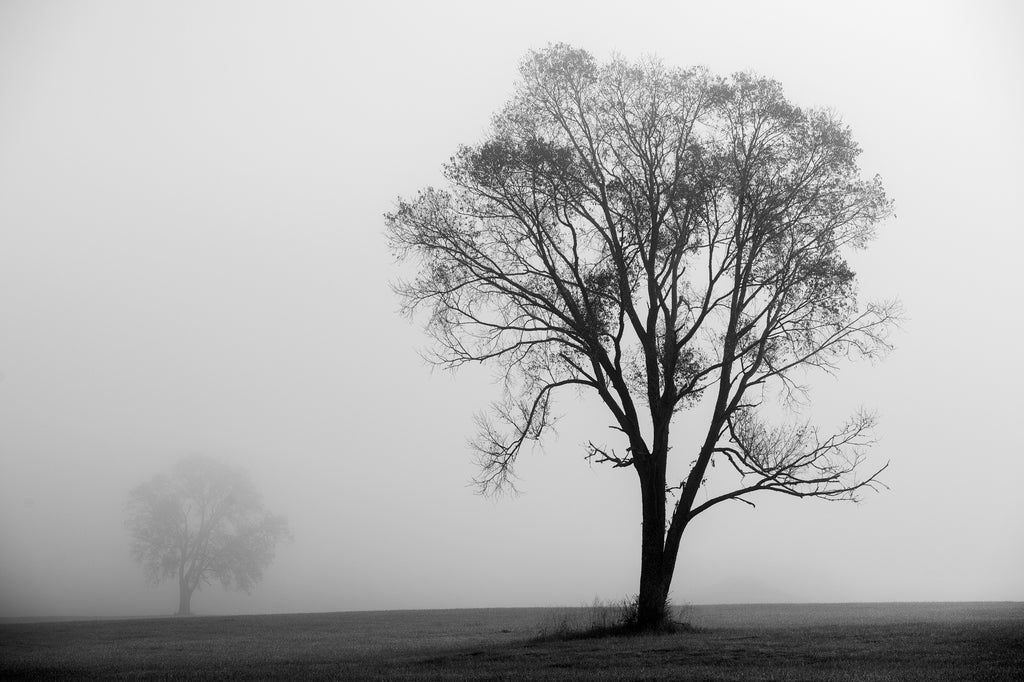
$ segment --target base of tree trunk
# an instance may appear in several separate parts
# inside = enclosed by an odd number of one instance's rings
[[[669,609],[665,609],[662,613],[641,619],[635,617],[629,618],[622,624],[622,628],[625,632],[646,633],[672,633],[690,631],[694,629],[691,625],[674,619]]]
[[[691,632],[697,630],[690,624],[676,619],[674,610],[667,599],[661,600],[655,600],[642,606],[638,596],[627,610],[625,616],[619,628],[623,634],[656,634],[661,633],[668,634],[684,632]]]
[[[624,624],[622,627],[623,634],[671,634],[698,631],[693,625],[667,617],[660,620]]]

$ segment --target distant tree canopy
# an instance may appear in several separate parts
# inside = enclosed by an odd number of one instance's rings
[[[828,111],[802,109],[788,102],[779,83],[748,73],[719,78],[702,69],[674,69],[655,61],[599,63],[585,51],[558,44],[527,55],[515,93],[482,143],[463,147],[445,167],[446,187],[425,189],[386,216],[388,241],[398,258],[418,264],[418,276],[396,286],[408,314],[426,308],[437,364],[453,369],[467,363],[493,363],[504,370],[504,398],[479,420],[480,432],[472,444],[479,456],[482,491],[510,486],[515,462],[525,443],[539,440],[553,422],[552,395],[559,388],[592,391],[605,405],[619,445],[593,441],[586,447],[589,459],[636,471],[641,489],[643,522],[638,621],[642,628],[662,624],[681,536],[694,517],[717,504],[767,491],[845,500],[875,485],[878,470],[858,474],[874,418],[858,412],[836,434],[825,434],[805,421],[772,426],[763,405],[775,395],[791,408],[804,393],[800,371],[809,367],[832,371],[847,357],[876,357],[888,349],[887,333],[900,314],[896,303],[858,304],[854,274],[843,254],[866,245],[891,208],[878,178],[862,179],[856,160],[860,151],[847,127]],[[673,433],[674,418],[686,409],[703,420]],[[706,488],[715,462],[724,490]],[[670,455],[682,478],[669,480]]]
[[[127,526],[132,537],[131,550],[134,558],[143,564],[148,582],[156,584],[165,579],[177,579],[179,587],[179,614],[191,613],[191,599],[194,591],[216,579],[227,589],[234,588],[249,592],[262,577],[263,570],[273,560],[276,544],[290,536],[285,518],[267,513],[246,472],[209,457],[193,456],[179,460],[170,471],[134,488],[129,495]]]

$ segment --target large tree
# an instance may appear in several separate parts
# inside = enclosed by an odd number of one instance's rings
[[[132,537],[131,549],[134,558],[143,564],[147,579],[154,585],[165,579],[176,579],[179,586],[179,615],[191,613],[191,599],[194,592],[215,579],[225,588],[235,588],[249,592],[262,577],[263,570],[273,560],[276,544],[290,536],[285,518],[267,513],[246,472],[209,457],[193,456],[180,459],[170,471],[134,488],[129,495],[127,526]]]
[[[859,305],[846,251],[863,247],[891,208],[878,179],[862,179],[850,130],[828,111],[801,109],[787,101],[778,82],[747,73],[719,78],[702,69],[671,69],[657,61],[597,63],[586,51],[558,45],[528,54],[514,95],[481,143],[461,148],[445,167],[446,187],[425,189],[386,216],[389,243],[399,259],[415,262],[419,275],[396,285],[408,313],[427,308],[437,364],[454,369],[467,363],[495,363],[503,369],[504,398],[479,420],[480,433],[472,443],[480,458],[482,491],[512,485],[513,466],[525,443],[539,440],[553,421],[552,394],[563,387],[591,391],[603,402],[620,443],[589,442],[587,458],[636,472],[641,491],[643,523],[637,621],[644,629],[662,624],[681,537],[695,517],[720,503],[770,491],[801,497],[848,499],[876,484],[878,470],[859,471],[874,420],[869,413],[856,413],[837,433],[825,434],[804,420],[782,418],[768,403],[793,410],[805,402],[804,368],[832,370],[847,356],[879,356],[898,311],[895,303]],[[673,432],[674,419],[684,410],[692,411],[685,431]],[[712,487],[711,468],[717,461],[720,481]]]

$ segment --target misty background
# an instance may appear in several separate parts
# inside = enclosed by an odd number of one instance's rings
[[[251,596],[210,588],[194,596],[198,614],[586,604],[636,593],[641,507],[634,473],[587,464],[581,444],[609,423],[598,404],[561,394],[558,438],[519,459],[521,496],[492,499],[473,494],[470,438],[474,414],[500,395],[488,368],[433,372],[416,353],[427,345],[421,322],[402,319],[388,284],[402,274],[385,248],[382,216],[398,197],[439,182],[441,165],[463,144],[477,141],[511,93],[519,62],[529,49],[564,40],[598,57],[656,55],[672,66],[704,65],[721,74],[749,68],[777,79],[797,105],[831,107],[852,127],[866,175],[880,173],[897,210],[867,250],[853,257],[863,300],[900,297],[909,316],[887,361],[847,364],[836,378],[816,374],[810,416],[827,428],[863,404],[882,418],[868,465],[892,461],[882,480],[892,488],[855,505],[766,496],[755,509],[723,504],[686,530],[672,594],[674,603],[802,601],[1024,600],[1024,459],[1016,432],[1020,413],[1024,222],[1019,205],[1024,178],[1024,9],[1017,2],[513,2],[4,2],[0,4],[0,616],[103,616],[171,613],[177,585],[150,589],[129,554],[123,507],[128,490],[190,452],[219,457],[248,469],[269,510],[287,516],[293,533]],[[674,433],[678,457],[687,448],[685,418]]]

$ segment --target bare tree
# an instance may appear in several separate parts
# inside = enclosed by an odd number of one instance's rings
[[[486,361],[504,368],[504,399],[479,418],[480,434],[472,441],[482,470],[477,484],[486,492],[512,485],[513,466],[525,442],[538,441],[553,422],[552,394],[563,387],[593,391],[605,405],[622,442],[617,449],[591,441],[586,457],[637,473],[641,489],[643,522],[638,614],[640,628],[658,627],[666,617],[665,607],[682,534],[694,517],[719,503],[770,490],[796,496],[847,500],[876,485],[878,470],[857,477],[874,420],[869,413],[856,414],[837,434],[824,435],[809,424],[768,426],[759,406],[776,394],[792,409],[806,391],[797,371],[809,367],[831,371],[847,356],[876,357],[888,349],[887,333],[898,317],[897,303],[859,305],[844,251],[863,247],[891,208],[878,178],[862,180],[856,161],[859,151],[848,129],[830,112],[800,109],[787,101],[778,82],[745,73],[722,79],[701,69],[675,70],[655,61],[598,63],[587,52],[558,44],[527,56],[514,97],[496,117],[488,140],[461,148],[445,168],[447,189],[425,189],[386,216],[388,241],[397,257],[418,264],[418,276],[396,285],[407,313],[429,309],[428,330],[436,341],[433,360],[445,368]],[[730,488],[697,502],[716,460],[737,473]],[[671,438],[675,415],[698,406],[707,423]],[[689,466],[682,480],[668,480],[670,453]]]
[[[210,458],[195,456],[179,460],[168,474],[160,475],[134,488],[129,495],[127,525],[132,538],[132,556],[143,565],[149,582],[156,584],[165,579],[177,579],[179,587],[179,615],[189,614],[193,592],[216,579],[226,588],[236,588],[248,592],[261,580],[263,570],[273,560],[276,544],[290,536],[284,517],[268,515],[246,472]]]

